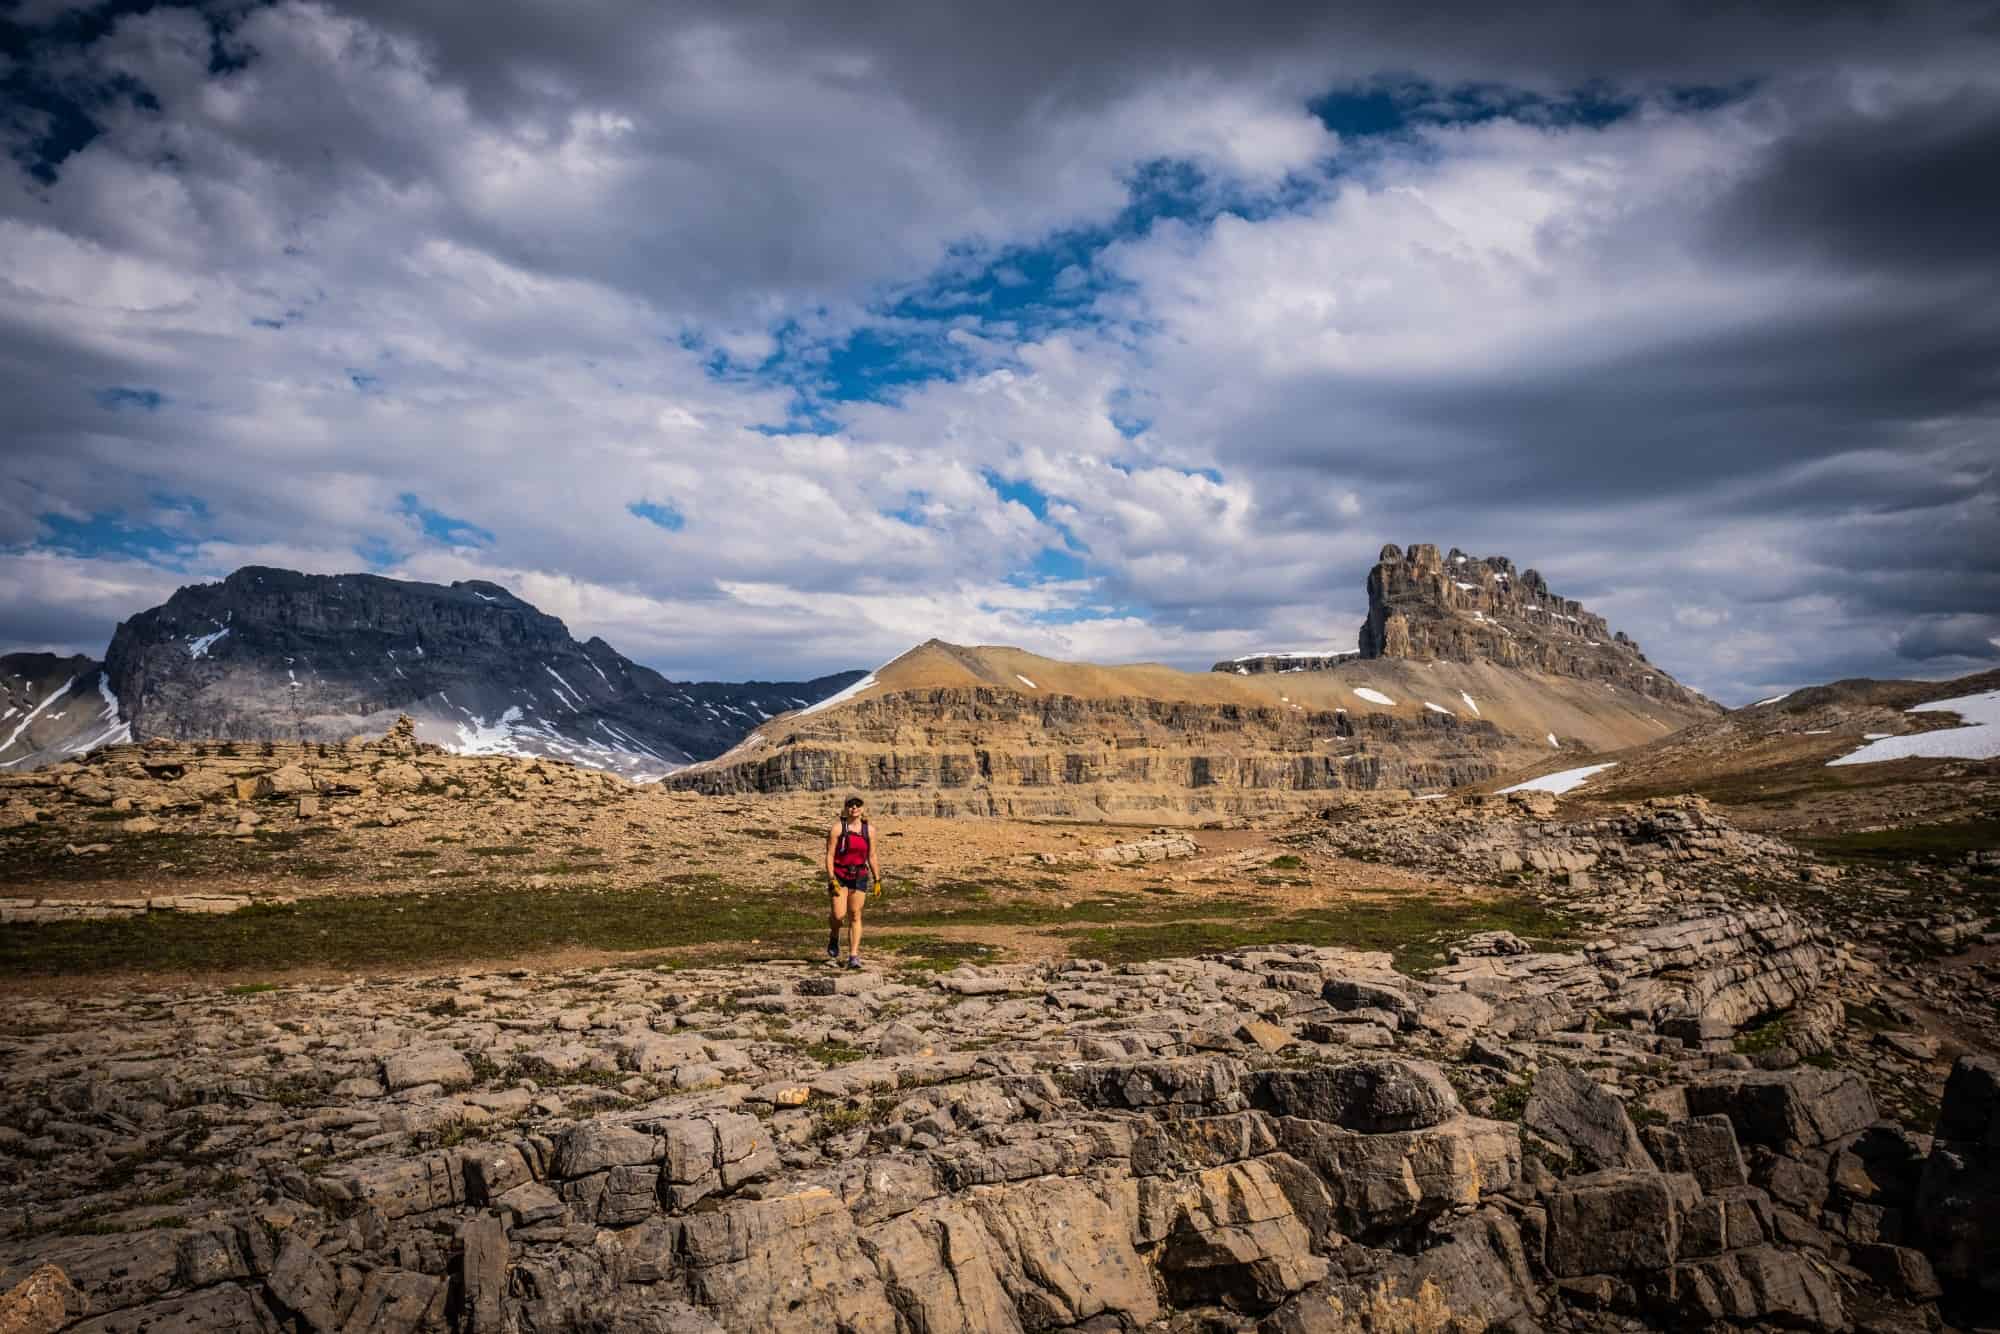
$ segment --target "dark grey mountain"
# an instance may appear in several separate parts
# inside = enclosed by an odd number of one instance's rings
[[[129,728],[121,716],[120,702],[110,691],[100,663],[86,656],[63,657],[46,653],[28,652],[0,655],[0,770],[24,771],[68,759],[105,744],[129,739]]]
[[[863,675],[852,671],[805,682],[680,683],[625,658],[599,638],[577,643],[562,623],[494,584],[470,580],[447,586],[358,574],[327,576],[248,566],[217,583],[190,586],[118,626],[100,675],[88,659],[73,660],[68,691],[136,738],[329,741],[382,732],[401,713],[414,717],[420,737],[460,752],[547,756],[648,778],[726,750],[765,718],[827,698]],[[0,731],[1,739],[22,719],[19,712]],[[35,754],[53,759],[45,742]]]

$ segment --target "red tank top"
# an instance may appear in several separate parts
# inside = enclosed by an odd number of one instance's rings
[[[868,822],[864,819],[858,832],[849,829],[846,821],[842,820],[842,828],[835,851],[834,864],[837,871],[858,875],[865,871],[869,863],[870,843]]]

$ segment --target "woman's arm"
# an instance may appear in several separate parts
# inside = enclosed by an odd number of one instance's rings
[[[837,882],[837,877],[835,869],[835,855],[838,844],[839,826],[835,825],[829,832],[825,855],[825,865],[827,877],[830,882]]]

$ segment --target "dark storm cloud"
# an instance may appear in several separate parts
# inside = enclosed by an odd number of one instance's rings
[[[1738,188],[1717,214],[1716,245],[1725,256],[1748,248],[1875,271],[1941,279],[1968,277],[1990,284],[2000,221],[2000,104],[1989,89],[1961,89],[1877,114],[1853,110],[1823,119],[1775,145],[1758,173]]]
[[[2000,659],[2000,615],[1965,615],[1944,617],[1919,623],[1899,637],[1896,644],[1896,652],[1904,658],[1920,662],[1938,659]]]

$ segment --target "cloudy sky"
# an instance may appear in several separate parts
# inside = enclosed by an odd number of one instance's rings
[[[1224,5],[1175,0],[1017,4],[383,0],[188,5],[0,3],[0,646],[99,652],[120,617],[246,563],[436,579],[487,577],[675,677],[795,677],[882,661],[928,635],[1082,658],[1204,664],[1257,649],[1353,645],[1373,554],[1389,540],[1508,554],[1636,636],[1660,665],[1728,703],[1840,675],[1948,677],[2000,661],[2000,10],[1994,4],[1689,3]]]

